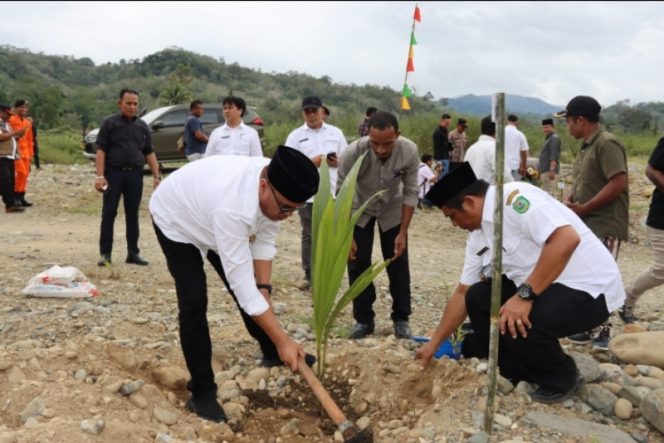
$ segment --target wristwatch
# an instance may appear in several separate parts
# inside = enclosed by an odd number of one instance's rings
[[[264,289],[268,291],[268,295],[272,293],[272,285],[268,284],[258,284],[256,285],[259,290],[262,289]]]
[[[531,286],[527,283],[523,283],[517,287],[517,294],[521,300],[528,301],[534,301],[536,296],[536,295],[533,291]]]

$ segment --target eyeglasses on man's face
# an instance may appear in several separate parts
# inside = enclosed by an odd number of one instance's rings
[[[268,180],[268,184],[271,190],[273,196],[278,207],[281,212],[286,213],[291,213],[298,210],[302,208],[307,204],[305,203],[295,206],[285,205],[279,202],[279,200],[271,183]]]

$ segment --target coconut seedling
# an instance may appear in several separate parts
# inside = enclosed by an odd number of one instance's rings
[[[319,190],[314,198],[312,224],[312,274],[313,328],[316,336],[317,356],[317,373],[320,378],[324,373],[327,342],[334,323],[341,311],[368,286],[381,271],[390,263],[390,259],[371,265],[342,295],[338,297],[352,243],[354,226],[370,201],[381,193],[375,194],[352,214],[352,204],[355,193],[357,178],[364,154],[355,163],[340,189],[336,199],[331,196],[329,170],[325,161],[321,162]]]

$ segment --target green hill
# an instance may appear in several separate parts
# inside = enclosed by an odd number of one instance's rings
[[[118,63],[95,64],[90,58],[46,55],[8,46],[0,46],[0,101],[12,103],[18,97],[30,99],[33,113],[43,128],[68,127],[77,128],[98,126],[100,120],[116,110],[117,92],[123,87],[130,87],[140,91],[142,106],[148,109],[158,107],[169,84],[171,75],[182,70],[189,76],[191,95],[181,102],[187,102],[193,97],[216,103],[229,94],[241,96],[251,105],[256,107],[267,124],[291,122],[300,118],[299,105],[303,96],[318,95],[331,110],[333,116],[349,114],[358,122],[367,106],[375,106],[380,109],[398,112],[399,92],[385,86],[369,85],[339,85],[326,76],[319,78],[295,72],[279,73],[266,73],[181,49],[171,48],[149,55],[140,60],[122,60]],[[438,108],[438,104],[420,97],[412,97],[413,113],[432,112]]]

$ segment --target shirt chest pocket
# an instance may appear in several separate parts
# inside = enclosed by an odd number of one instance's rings
[[[299,150],[305,155],[310,158],[314,157],[321,154],[317,150],[314,141],[308,138],[304,138],[298,142]]]
[[[334,139],[327,139],[323,141],[322,147],[324,152],[322,153],[327,154],[333,152],[339,154],[340,149],[339,148],[339,144],[338,140]]]
[[[524,251],[521,244],[521,239],[516,236],[505,236],[503,239],[503,265],[517,265],[522,262],[522,258],[521,254],[531,254],[533,251]]]

